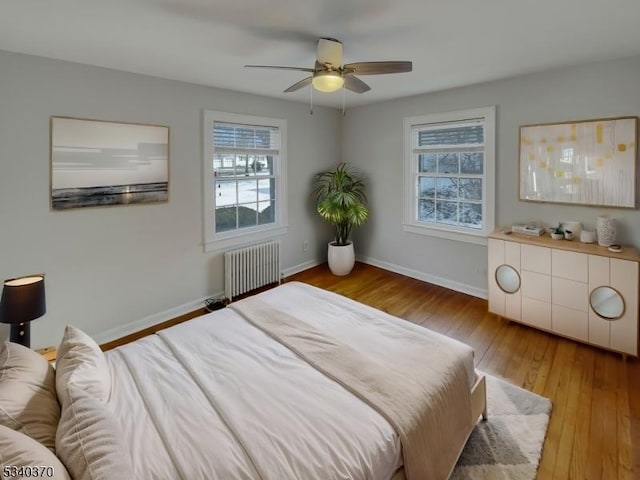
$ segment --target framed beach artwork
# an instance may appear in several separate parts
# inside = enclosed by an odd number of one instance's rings
[[[50,126],[51,190],[51,206],[53,210],[62,210],[87,207],[164,202],[168,201],[169,167],[169,126],[160,126],[52,116]]]
[[[524,126],[520,126],[520,175],[519,192],[520,200],[625,208],[636,208],[636,174],[638,117],[622,117]]]

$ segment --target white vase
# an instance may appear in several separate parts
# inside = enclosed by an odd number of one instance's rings
[[[335,241],[328,243],[328,261],[329,267],[332,273],[337,276],[344,276],[349,274],[353,269],[355,262],[355,258],[354,249],[352,241],[349,241],[347,245],[341,246],[336,245]]]
[[[607,247],[611,245],[616,243],[616,226],[615,219],[608,217],[604,216],[597,218],[597,239],[599,245]]]

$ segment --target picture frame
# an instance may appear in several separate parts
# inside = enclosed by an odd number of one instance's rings
[[[636,209],[636,177],[638,117],[630,116],[520,126],[519,157],[519,199],[523,201],[556,203]]]
[[[52,210],[64,210],[78,208],[168,202],[169,196],[169,126],[56,116],[51,116],[50,121],[50,194]]]

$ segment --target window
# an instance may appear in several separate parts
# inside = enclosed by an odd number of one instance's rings
[[[205,250],[214,250],[274,237],[286,233],[284,182],[286,132],[286,120],[256,117],[209,111],[204,111],[204,142]]]
[[[405,118],[405,210],[404,229],[409,232],[442,237],[473,243],[486,244],[486,236],[494,229],[494,204],[495,106],[478,109]]]

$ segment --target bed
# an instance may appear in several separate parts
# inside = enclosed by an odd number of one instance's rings
[[[454,340],[327,291],[294,281],[234,303],[229,307],[170,328],[102,354],[88,350],[73,332],[62,340],[55,383],[62,410],[55,443],[56,452],[74,478],[118,478],[128,474],[137,479],[331,479],[414,480],[447,478],[478,418],[486,414],[485,380],[474,371],[472,348]]]

